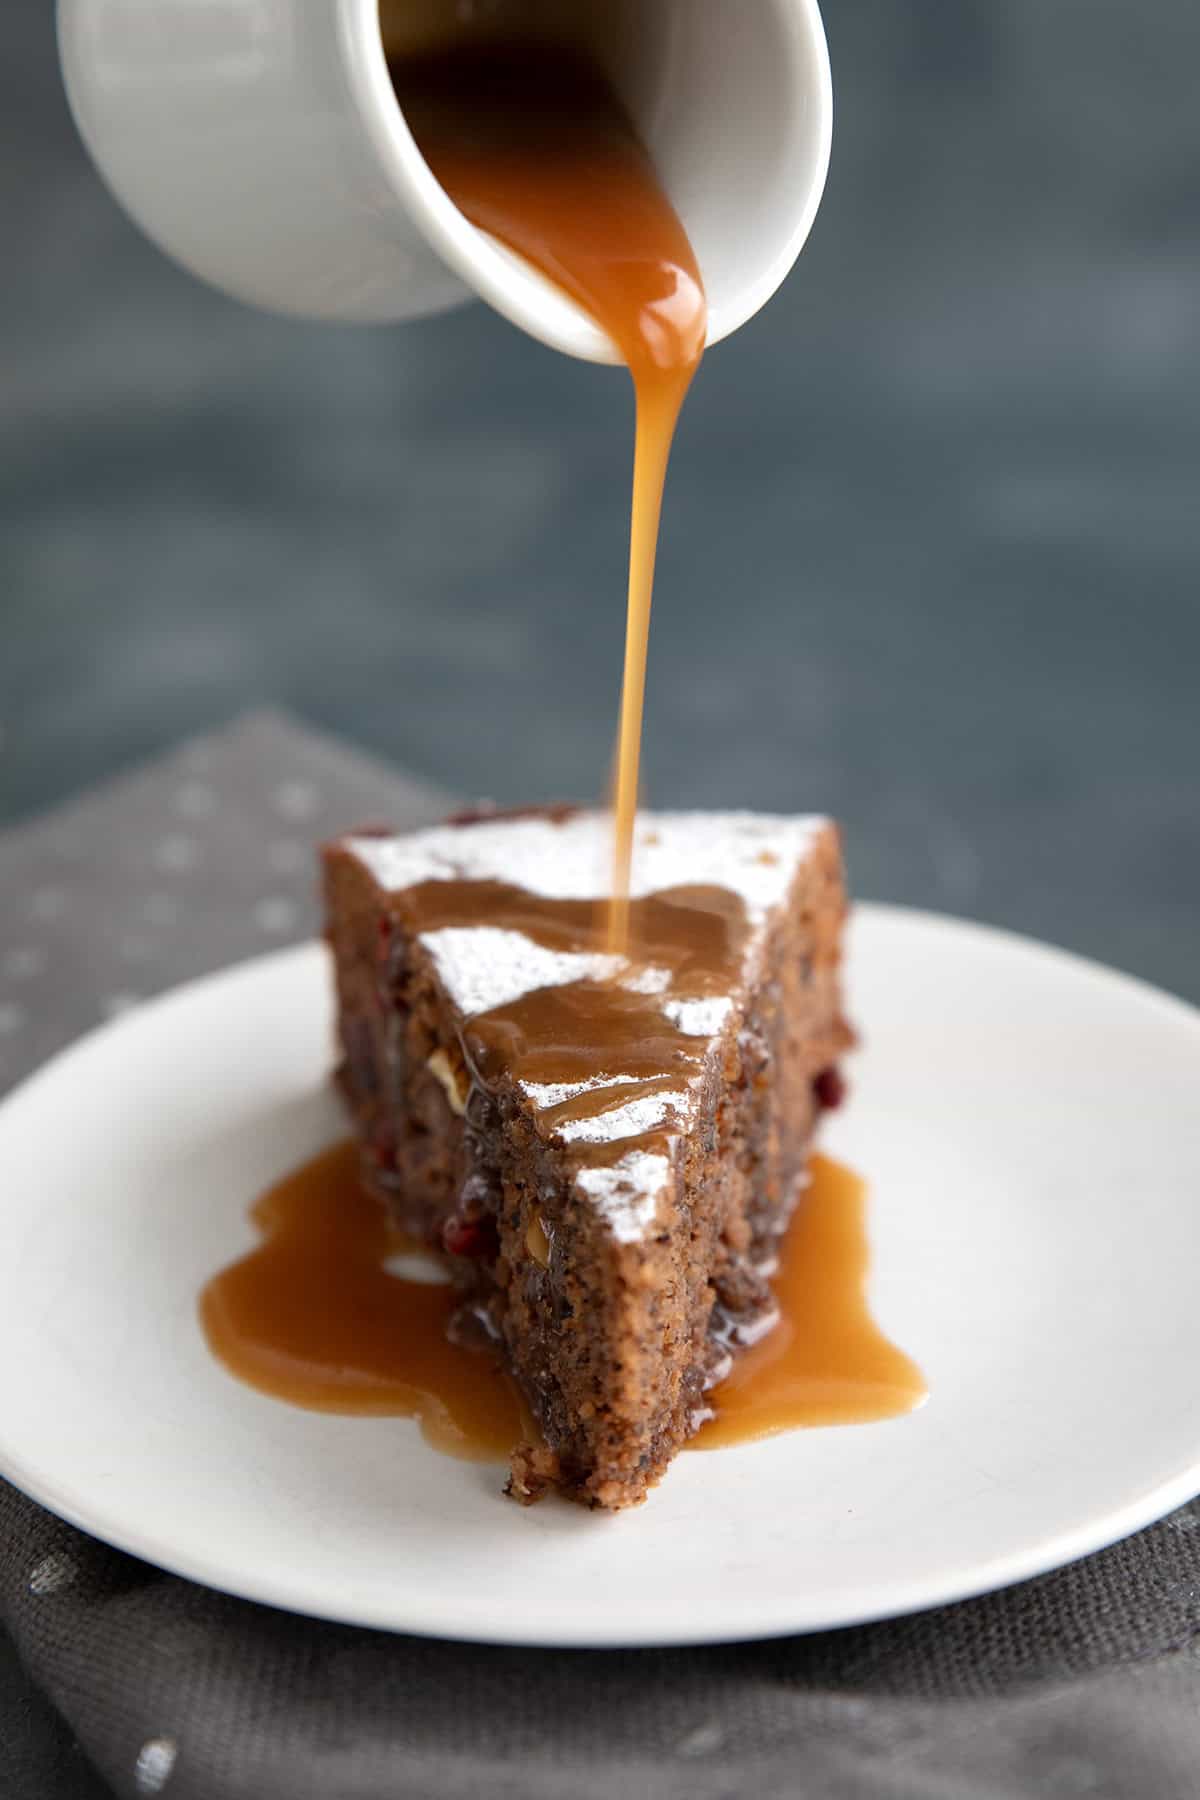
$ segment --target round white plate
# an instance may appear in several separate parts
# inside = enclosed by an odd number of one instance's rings
[[[500,1498],[501,1472],[437,1455],[408,1421],[328,1417],[290,1408],[241,1386],[210,1358],[195,1320],[203,1281],[254,1242],[246,1208],[262,1187],[345,1129],[326,1085],[331,1024],[325,953],[311,944],[196,983],[117,1021],[61,1056],[0,1107],[0,1471],[48,1507],[111,1543],[220,1589],[307,1613],[398,1630],[498,1642],[609,1647],[742,1638],[848,1624],[955,1599],[1049,1569],[1132,1531],[1200,1490],[1200,1014],[1136,982],[1024,940],[931,916],[864,905],[853,924],[850,1004],[864,1034],[848,1110],[832,1119],[825,1146],[870,1178],[874,1309],[885,1329],[924,1366],[932,1398],[918,1414],[883,1424],[802,1431],[731,1451],[681,1455],[644,1508],[607,1518],[552,1501],[525,1511]]]

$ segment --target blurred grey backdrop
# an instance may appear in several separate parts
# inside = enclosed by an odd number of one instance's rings
[[[1185,0],[827,0],[838,109],[832,177],[812,241],[780,297],[706,363],[687,409],[669,489],[654,627],[645,773],[653,802],[831,809],[844,818],[857,890],[993,919],[1093,952],[1200,998],[1197,680],[1200,552],[1200,5]],[[598,793],[611,746],[620,660],[632,408],[625,377],[559,360],[478,307],[396,331],[309,329],[239,309],[168,265],[117,211],[83,155],[58,86],[50,0],[6,0],[0,20],[0,728],[0,816],[15,819],[253,702],[273,701],[460,791],[510,801]]]

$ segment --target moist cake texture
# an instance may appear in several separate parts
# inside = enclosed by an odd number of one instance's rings
[[[324,850],[327,932],[336,967],[341,1087],[358,1126],[366,1178],[404,1228],[443,1250],[463,1295],[455,1330],[497,1344],[523,1392],[541,1437],[515,1451],[509,1491],[527,1501],[551,1486],[589,1505],[617,1509],[638,1501],[707,1414],[705,1395],[738,1353],[774,1323],[768,1278],[777,1241],[803,1188],[806,1156],[820,1110],[841,1097],[836,1061],[851,1039],[841,1014],[838,973],[845,904],[837,830],[828,820],[735,813],[640,814],[636,833],[628,957],[603,948],[612,823],[603,813],[560,811],[480,817],[405,836],[352,833]]]

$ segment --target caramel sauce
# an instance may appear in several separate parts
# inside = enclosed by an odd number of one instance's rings
[[[503,1461],[526,1433],[523,1408],[512,1381],[490,1353],[454,1344],[446,1333],[459,1296],[451,1285],[402,1279],[388,1271],[389,1260],[418,1248],[388,1225],[383,1209],[359,1184],[357,1145],[345,1141],[291,1173],[257,1201],[250,1216],[264,1243],[209,1281],[200,1298],[200,1317],[210,1348],[232,1373],[254,1388],[302,1408],[333,1413],[401,1416],[417,1419],[428,1442],[460,1459]]]
[[[550,1105],[531,1100],[538,1131],[548,1139],[567,1125],[581,1126],[577,1155],[593,1166],[635,1151],[668,1154],[668,1137],[678,1121],[670,1107],[651,1129],[612,1135],[603,1115],[659,1094],[682,1094],[703,1069],[710,1037],[683,1031],[664,1013],[664,1002],[714,999],[736,991],[749,924],[741,897],[725,889],[696,886],[664,890],[631,902],[628,915],[639,950],[636,968],[617,958],[603,973],[562,984],[543,986],[470,1018],[462,1027],[461,1042],[472,1085],[486,1093],[505,1075],[524,1085],[580,1088]],[[409,936],[483,922],[561,955],[596,955],[593,903],[547,898],[498,881],[447,880],[422,882],[396,897]],[[653,992],[639,991],[635,983],[653,969]]]
[[[607,80],[578,52],[566,46],[491,43],[391,59],[392,82],[414,139],[438,181],[468,220],[518,253],[578,303],[607,334],[630,369],[635,390],[636,426],[625,655],[613,800],[616,839],[607,942],[621,952],[630,938],[629,889],[638,790],[646,657],[661,503],[669,452],[682,402],[703,351],[708,320],[703,284],[690,243],[621,102]]]
[[[211,1349],[233,1375],[261,1391],[298,1406],[334,1413],[416,1417],[429,1443],[453,1456],[502,1462],[532,1428],[514,1386],[490,1352],[453,1343],[446,1334],[457,1300],[455,1288],[402,1278],[388,1271],[388,1261],[414,1246],[388,1228],[381,1206],[359,1186],[357,1148],[349,1141],[326,1151],[285,1178],[258,1201],[250,1215],[265,1241],[212,1279],[201,1296],[200,1316]],[[813,1161],[811,1181],[781,1246],[779,1269],[773,1283],[782,1316],[767,1338],[738,1356],[731,1374],[707,1396],[715,1415],[692,1442],[702,1450],[742,1442],[801,1426],[874,1421],[910,1411],[926,1394],[919,1371],[874,1325],[866,1299],[866,1185],[850,1171],[820,1155]]]
[[[690,1447],[707,1450],[769,1436],[798,1427],[873,1422],[911,1412],[928,1396],[920,1368],[882,1334],[871,1315],[866,1291],[869,1251],[866,1224],[868,1185],[855,1172],[820,1154],[812,1159],[810,1184],[803,1194],[781,1246],[778,1270],[771,1282],[780,1313],[778,1324],[758,1343],[739,1353],[728,1376],[708,1396],[715,1416],[703,1425]]]

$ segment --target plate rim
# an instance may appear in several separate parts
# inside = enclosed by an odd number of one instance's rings
[[[783,1598],[768,1612],[758,1603],[755,1620],[719,1632],[681,1622],[677,1629],[627,1634],[593,1625],[575,1630],[523,1629],[521,1620],[511,1617],[502,1631],[415,1604],[401,1624],[389,1605],[317,1603],[272,1573],[238,1572],[232,1581],[217,1557],[177,1549],[161,1530],[132,1528],[100,1507],[91,1511],[7,1444],[0,1421],[0,1476],[55,1516],[110,1547],[226,1595],[301,1616],[380,1631],[499,1646],[613,1650],[759,1641],[872,1623],[974,1598],[1048,1573],[1100,1551],[1150,1525],[1200,1493],[1200,1435],[1190,1461],[1121,1505],[1091,1514],[1055,1534],[934,1579],[927,1575],[871,1583],[870,1590],[843,1589],[841,1603],[804,1613],[803,1603]],[[867,900],[855,902],[850,915],[979,940],[1049,963],[1070,965],[1074,971],[1162,1011],[1171,1022],[1195,1033],[1200,1057],[1200,1007],[1151,982],[1078,953],[1010,929],[921,908]],[[251,978],[263,968],[315,962],[324,943],[317,937],[246,957],[173,986],[114,1019],[95,1026],[54,1054],[0,1098],[0,1156],[7,1117],[40,1087],[52,1082],[76,1059],[138,1028],[148,1014],[186,1005],[200,993]]]

